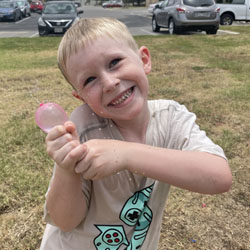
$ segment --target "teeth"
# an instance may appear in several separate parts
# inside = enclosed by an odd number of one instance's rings
[[[116,105],[120,104],[125,101],[128,97],[130,97],[132,93],[132,89],[131,88],[126,92],[125,92],[123,96],[122,96],[117,100],[112,102],[111,105],[115,106]]]

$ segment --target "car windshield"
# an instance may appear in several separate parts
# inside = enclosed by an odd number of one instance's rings
[[[1,2],[0,0],[0,8],[13,8],[13,3],[9,2]]]
[[[50,4],[46,5],[44,10],[44,14],[66,14],[75,13],[75,9],[73,5],[68,3],[67,4],[61,3],[59,4]]]
[[[183,0],[183,3],[186,5],[196,7],[212,6],[214,3],[214,1],[212,0]]]
[[[17,5],[20,7],[24,6],[25,4],[25,2],[23,1],[17,1]]]

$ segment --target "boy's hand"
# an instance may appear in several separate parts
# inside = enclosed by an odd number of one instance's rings
[[[47,135],[46,140],[47,151],[49,155],[56,163],[60,167],[69,170],[73,171],[75,166],[77,162],[83,158],[87,151],[86,145],[80,144],[76,130],[75,126],[72,122],[68,121],[64,125],[60,125],[53,128]]]
[[[110,176],[120,171],[125,169],[127,165],[127,156],[126,158],[127,143],[122,141],[114,140],[105,140],[99,139],[101,140],[93,139],[95,140],[90,140],[85,143],[88,149],[86,156],[82,160],[77,163],[75,169],[76,173],[81,173],[85,179],[97,180],[105,177]]]

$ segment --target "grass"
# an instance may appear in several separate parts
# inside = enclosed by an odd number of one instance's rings
[[[208,136],[224,148],[232,170],[233,178],[233,185],[231,191],[222,195],[208,196],[193,193],[173,187],[164,214],[159,250],[172,249],[207,249],[243,250],[250,249],[250,225],[249,221],[250,207],[250,156],[249,152],[250,132],[250,38],[250,27],[233,26],[224,28],[241,33],[238,35],[225,34],[218,36],[197,35],[165,36],[140,36],[136,37],[138,44],[148,46],[151,52],[153,69],[149,76],[150,84],[150,99],[173,99],[185,105],[192,111],[197,114],[197,121],[201,128],[206,130]],[[60,40],[59,36],[49,38],[0,38],[1,55],[0,60],[0,211],[0,249],[7,250],[12,249],[19,250],[39,248],[45,224],[42,220],[44,197],[50,178],[53,163],[46,154],[44,141],[45,135],[37,127],[34,121],[34,114],[40,102],[50,101],[60,103],[69,113],[80,103],[71,96],[71,88],[65,81],[57,68],[56,59],[57,47]]]

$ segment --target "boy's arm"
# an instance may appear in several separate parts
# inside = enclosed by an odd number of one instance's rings
[[[182,188],[192,191],[201,193],[212,194],[220,193],[228,191],[231,185],[232,179],[231,173],[227,161],[223,158],[209,153],[194,151],[184,151],[155,147],[143,144],[112,140],[91,140],[86,142],[88,149],[88,153],[84,159],[76,165],[76,172],[82,172],[84,178],[93,180],[100,179],[126,169],[134,173],[142,175]]]
[[[70,231],[78,225],[84,218],[86,213],[87,207],[86,201],[82,189],[82,176],[75,173],[74,168],[77,162],[85,156],[87,149],[85,145],[81,145],[78,138],[75,126],[72,122],[67,122],[62,126],[58,126],[52,129],[47,135],[46,140],[47,151],[50,156],[56,163],[53,177],[50,184],[46,199],[46,207],[49,215],[53,223],[63,231]]]
[[[51,182],[49,190],[46,199],[46,207],[48,211],[50,217],[54,224],[59,227],[63,231],[70,231],[76,227],[84,218],[87,210],[87,206],[82,189],[82,179],[81,175],[74,173],[73,171],[69,174],[68,170],[56,166],[53,178]]]
[[[230,189],[232,181],[232,176],[227,161],[223,158],[206,152],[174,150],[138,144],[134,144],[133,147],[128,147],[129,154],[128,161],[128,167],[130,171],[135,172],[160,181],[168,183],[172,185],[192,191],[207,194],[213,194],[226,192]]]

